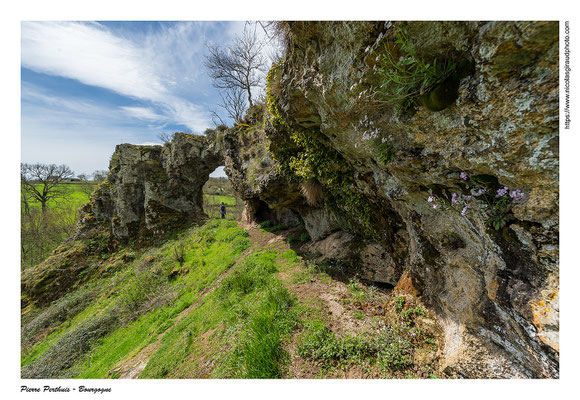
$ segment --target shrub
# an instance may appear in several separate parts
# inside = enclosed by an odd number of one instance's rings
[[[397,313],[401,313],[404,307],[406,300],[405,302],[405,298],[401,297],[395,297],[394,300],[395,306],[395,310]]]
[[[291,245],[293,245],[299,242],[300,240],[300,238],[298,234],[292,234],[288,236],[287,242]]]
[[[411,348],[409,341],[402,336],[395,334],[393,330],[379,333],[368,333],[357,336],[347,335],[341,338],[337,337],[322,321],[314,321],[307,328],[306,332],[301,336],[298,346],[298,354],[302,357],[306,357],[326,363],[337,365],[347,363],[377,363],[382,369],[389,370],[401,369],[409,365]]]
[[[185,249],[186,247],[184,242],[183,241],[179,241],[178,243],[174,245],[173,249],[173,253],[175,260],[180,264],[178,265],[182,266],[185,260]]]
[[[28,347],[35,343],[38,337],[44,331],[51,328],[55,328],[62,323],[71,318],[86,307],[95,297],[97,292],[94,288],[86,286],[66,295],[54,302],[48,307],[27,323],[23,324],[21,340],[23,347]]]
[[[267,220],[260,223],[259,222],[259,227],[262,229],[270,228],[272,225],[270,220]]]
[[[81,357],[88,352],[97,341],[116,328],[119,322],[118,310],[109,310],[102,315],[91,319],[82,324],[77,328],[70,332],[65,334],[57,343],[48,350],[39,358],[22,369],[22,378],[27,379],[45,379],[68,378],[74,376],[74,371],[70,370]]]

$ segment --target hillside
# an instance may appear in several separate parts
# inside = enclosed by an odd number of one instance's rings
[[[251,378],[382,377],[435,377],[438,356],[437,329],[415,297],[397,296],[354,280],[343,282],[327,274],[323,265],[307,264],[295,252],[288,243],[296,232],[289,230],[270,232],[255,225],[241,228],[236,222],[213,220],[201,226],[187,229],[173,239],[145,250],[127,249],[110,254],[100,263],[98,276],[78,285],[75,290],[41,310],[32,308],[23,314],[23,378],[184,378],[234,377]]]

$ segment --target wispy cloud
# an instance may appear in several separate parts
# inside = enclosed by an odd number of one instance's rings
[[[159,121],[167,118],[158,114],[150,108],[146,107],[134,107],[122,106],[121,108],[124,113],[128,116],[144,120],[153,121]]]
[[[132,43],[114,35],[105,28],[96,23],[60,22],[22,22],[22,65],[35,71],[75,79],[85,84],[102,87],[131,97],[156,101],[162,101],[169,93],[151,66],[144,57],[142,50]]]
[[[195,93],[195,84],[199,85],[199,75],[202,71],[204,32],[204,26],[196,23],[178,23],[144,35],[118,35],[99,23],[61,22],[22,22],[22,66],[38,72],[74,79],[84,84],[104,88],[129,97],[150,102],[157,108],[157,112],[125,108],[129,116],[147,119],[156,115],[162,120],[168,119],[177,124],[183,124],[195,131],[202,131],[211,125],[208,111],[190,99]]]

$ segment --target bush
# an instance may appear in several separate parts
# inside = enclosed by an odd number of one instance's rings
[[[47,379],[70,378],[76,373],[71,369],[80,358],[89,351],[96,342],[107,334],[113,331],[118,325],[119,321],[118,314],[118,310],[109,310],[102,315],[91,319],[82,324],[77,328],[63,336],[57,343],[44,353],[41,357],[22,369],[22,379]]]
[[[267,220],[260,223],[259,222],[259,226],[261,229],[265,229],[271,227],[272,225],[270,220]]]
[[[392,370],[401,369],[411,365],[410,356],[411,350],[411,344],[404,336],[399,335],[397,331],[389,330],[378,334],[374,333],[362,334],[358,336],[346,335],[339,339],[322,321],[315,321],[308,326],[306,331],[299,340],[298,353],[301,357],[306,357],[329,364],[338,365],[346,363],[355,363],[360,364],[365,363],[372,364],[377,363],[383,370]]]
[[[180,264],[178,265],[182,266],[185,260],[185,249],[186,247],[184,242],[183,241],[179,241],[178,243],[174,245],[173,249],[173,253],[175,260]]]
[[[43,331],[52,328],[56,328],[57,326],[71,318],[86,307],[96,296],[97,292],[94,288],[84,287],[66,295],[60,299],[54,302],[48,307],[27,323],[23,324],[22,328],[21,341],[24,348],[28,347],[34,344]]]

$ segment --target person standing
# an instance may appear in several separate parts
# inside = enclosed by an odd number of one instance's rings
[[[221,219],[225,219],[226,211],[226,206],[223,201],[219,207],[220,212],[221,216]]]

